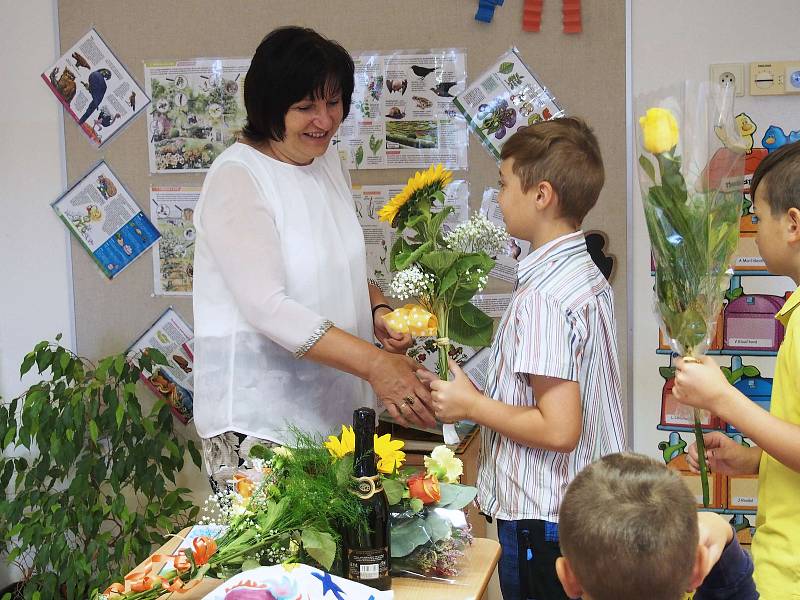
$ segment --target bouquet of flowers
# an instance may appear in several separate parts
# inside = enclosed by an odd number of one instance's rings
[[[406,460],[402,440],[393,440],[387,435],[375,436],[375,451],[379,458],[377,465],[390,508],[391,571],[393,575],[409,575],[450,581],[459,571],[459,564],[473,538],[463,510],[474,498],[477,492],[476,488],[456,483],[463,471],[463,464],[446,445],[437,446],[424,460],[425,469],[401,468]],[[341,436],[330,436],[325,444],[341,472],[348,473],[352,470],[354,448],[354,433],[351,427],[343,426]]]
[[[435,335],[438,352],[438,375],[445,381],[449,375],[447,359],[451,340],[470,346],[488,346],[491,340],[493,322],[491,318],[469,301],[482,290],[494,265],[494,258],[508,243],[507,233],[493,224],[484,216],[476,213],[465,223],[446,233],[442,232],[442,224],[454,208],[445,204],[445,189],[453,175],[440,164],[415,174],[400,193],[389,201],[379,212],[380,219],[390,223],[397,232],[397,239],[390,251],[390,268],[395,274],[390,287],[390,294],[402,300],[415,298],[420,306],[408,305],[383,317],[392,329],[414,335]],[[458,443],[458,437],[450,424],[444,430],[446,444]]]
[[[648,107],[639,120],[640,134],[639,178],[645,215],[655,267],[655,312],[674,352],[689,358],[702,354],[709,345],[731,273],[730,262],[738,242],[741,207],[745,146],[736,127],[732,110],[732,92],[709,84],[693,85],[687,83],[679,92],[663,96],[658,102],[642,101]],[[708,505],[708,483],[700,415],[695,411],[694,425],[700,460],[704,505]]]
[[[101,594],[95,592],[94,599],[152,600],[176,591],[187,591],[205,577],[226,579],[242,571],[262,566],[303,562],[318,565],[326,570],[334,568],[339,551],[339,527],[357,524],[362,517],[361,506],[356,497],[350,493],[350,471],[332,462],[329,452],[319,440],[296,430],[296,443],[290,447],[268,448],[256,445],[249,452],[255,468],[235,473],[231,488],[207,500],[202,525],[220,525],[223,532],[219,537],[202,536],[194,539],[191,545],[174,557],[152,556],[141,569],[125,577],[125,583],[114,583]]]

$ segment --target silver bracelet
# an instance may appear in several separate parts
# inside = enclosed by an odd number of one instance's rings
[[[302,358],[313,346],[334,324],[331,320],[325,319],[315,329],[312,334],[294,353],[294,358]]]

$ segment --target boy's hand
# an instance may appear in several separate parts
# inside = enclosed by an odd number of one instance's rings
[[[708,467],[711,472],[727,475],[744,475],[757,474],[761,453],[757,447],[746,448],[723,433],[718,431],[704,434],[704,440],[706,451],[706,459]],[[697,446],[693,442],[688,449],[687,462],[692,472],[699,473],[698,451]]]
[[[730,390],[731,386],[714,360],[707,356],[691,361],[678,358],[676,363],[675,384],[672,390],[673,397],[679,402],[693,407],[710,410],[712,413],[719,414],[718,404]]]
[[[734,534],[733,529],[727,521],[721,515],[711,512],[698,512],[698,519],[699,537],[698,544],[705,547],[707,551],[707,558],[704,566],[703,579],[709,573],[712,567],[716,564],[727,544],[731,542]]]
[[[401,333],[392,330],[386,323],[383,316],[392,312],[384,306],[376,310],[373,318],[374,334],[386,351],[397,354],[404,354],[411,346],[413,342],[412,336],[408,333]]]
[[[448,359],[449,367],[454,376],[451,381],[444,381],[437,379],[430,381],[431,394],[436,418],[445,423],[452,423],[460,420],[469,419],[474,406],[483,396],[475,387],[454,359]]]

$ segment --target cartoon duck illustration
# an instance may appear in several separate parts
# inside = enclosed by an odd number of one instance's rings
[[[739,135],[740,139],[736,140],[729,139],[728,133],[723,126],[717,124],[714,128],[715,134],[725,147],[732,149],[743,148],[747,154],[751,154],[754,143],[753,135],[758,127],[744,111],[735,117],[736,128]]]
[[[762,146],[767,149],[768,153],[771,153],[787,143],[792,143],[796,141],[800,141],[800,131],[792,131],[787,136],[781,127],[772,124],[766,131],[764,136],[762,139]]]

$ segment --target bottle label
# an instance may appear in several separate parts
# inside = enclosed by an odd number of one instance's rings
[[[380,479],[380,475],[373,476],[353,477],[352,478],[356,487],[352,491],[356,496],[364,500],[371,498],[375,494],[383,491],[382,485]]]
[[[355,581],[364,580],[372,580],[388,577],[389,573],[389,554],[388,547],[371,549],[348,549],[348,563],[349,567],[348,578]]]

